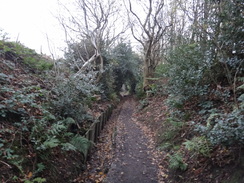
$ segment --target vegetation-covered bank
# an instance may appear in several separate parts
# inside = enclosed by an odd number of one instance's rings
[[[141,112],[139,120],[143,121],[156,132],[155,137],[158,144],[158,148],[165,156],[162,162],[162,167],[167,163],[169,172],[166,182],[204,182],[239,183],[243,182],[243,176],[244,159],[243,155],[244,135],[244,84],[243,25],[243,2],[239,1],[203,1],[203,5],[198,1],[193,1],[193,6],[197,9],[185,10],[183,4],[174,3],[175,12],[172,12],[172,20],[178,21],[177,13],[184,12],[188,17],[192,17],[193,22],[190,36],[183,35],[177,27],[172,27],[172,44],[168,46],[168,50],[164,56],[165,61],[156,67],[151,83],[150,88],[147,92],[148,97],[141,100],[140,105]],[[185,28],[180,23],[178,27]]]
[[[243,152],[243,145],[239,142],[235,141],[232,145],[223,143],[215,144],[211,141],[211,137],[217,140],[216,136],[207,136],[203,133],[200,133],[198,129],[198,125],[194,120],[202,120],[202,124],[206,124],[208,119],[215,120],[214,116],[210,115],[201,117],[201,109],[194,107],[189,109],[189,105],[197,102],[187,102],[182,106],[182,110],[184,110],[184,117],[180,118],[173,115],[172,113],[178,113],[179,111],[170,107],[168,103],[170,99],[166,96],[158,96],[150,97],[140,101],[138,105],[138,111],[135,117],[136,121],[149,128],[148,136],[153,137],[156,144],[156,148],[161,157],[158,159],[159,167],[161,168],[159,176],[163,181],[175,183],[178,182],[208,182],[239,183],[243,182],[243,169],[244,165]],[[220,133],[219,138],[223,138],[230,134],[229,141],[236,134],[228,128],[226,133],[216,130],[215,133]],[[231,130],[240,130],[240,135],[242,134],[241,125],[235,125]],[[235,119],[239,124],[243,121],[237,121],[243,117],[240,115]],[[221,105],[219,109],[225,106]],[[226,126],[223,126],[223,131]],[[187,120],[185,117],[187,113]]]
[[[105,71],[100,81],[94,80],[97,76],[96,71],[75,75],[76,69],[70,59],[78,53],[73,44],[66,53],[65,59],[54,60],[45,55],[40,55],[18,42],[11,42],[3,38],[0,42],[0,153],[0,182],[70,182],[76,178],[85,168],[88,150],[93,143],[83,137],[93,122],[95,122],[102,112],[106,110],[110,104],[118,102],[120,97],[119,91],[124,84],[132,93],[135,89],[136,77],[136,70],[132,70],[133,66],[125,66],[130,64],[130,60],[123,62],[127,57],[137,57],[132,51],[128,53],[129,44],[123,43],[114,48],[114,55],[109,55],[104,58],[105,62],[104,67]]]
[[[0,94],[0,107],[1,111],[0,116],[0,139],[1,171],[0,176],[1,182],[45,182],[45,180],[51,182],[60,180],[64,181],[78,173],[74,168],[81,168],[84,163],[85,150],[89,147],[89,143],[82,135],[92,119],[92,114],[85,113],[86,106],[80,106],[74,102],[74,98],[65,98],[69,95],[78,95],[78,91],[71,82],[69,83],[63,79],[54,79],[53,60],[44,56],[36,54],[33,50],[27,48],[20,44],[6,41],[0,41],[0,79],[1,83]],[[66,91],[61,86],[69,86]],[[72,93],[65,93],[69,90],[73,90]],[[75,111],[71,112],[72,107]]]

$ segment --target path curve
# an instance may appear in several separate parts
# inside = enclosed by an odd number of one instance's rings
[[[134,123],[132,119],[132,115],[136,106],[135,102],[132,98],[128,98],[124,103],[121,110],[117,123],[115,158],[107,175],[107,178],[102,182],[107,183],[157,183],[157,169],[155,165],[152,160],[151,150],[148,146],[148,140],[139,127]]]

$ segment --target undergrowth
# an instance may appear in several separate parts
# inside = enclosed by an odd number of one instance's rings
[[[70,181],[71,177],[78,176],[79,172],[73,171],[76,169],[82,170],[92,143],[83,136],[89,126],[91,119],[91,115],[87,113],[88,106],[93,102],[91,98],[94,93],[99,90],[94,85],[81,79],[59,80],[57,78],[50,80],[46,76],[47,72],[52,77],[52,61],[19,43],[5,41],[1,40],[0,45],[0,125],[0,180],[3,181],[33,183],[37,183],[59,181]],[[62,173],[64,168],[68,172],[67,177]],[[71,160],[70,155],[77,160]],[[71,163],[67,161],[75,161]]]

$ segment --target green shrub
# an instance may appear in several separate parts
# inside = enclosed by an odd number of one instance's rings
[[[202,95],[206,94],[207,89],[207,85],[205,85],[204,80],[204,75],[207,65],[204,61],[204,56],[199,45],[197,44],[189,44],[178,47],[169,54],[167,59],[168,63],[165,68],[161,69],[161,75],[164,75],[169,78],[169,89],[171,94],[176,96],[180,96],[181,98],[185,100],[193,96]]]
[[[156,67],[155,74],[156,77],[161,77],[162,78],[167,77],[167,75],[169,71],[170,67],[170,64],[166,63],[167,64],[161,64]]]
[[[24,63],[39,70],[49,70],[53,68],[53,62],[52,64],[49,60],[49,62],[41,58],[35,57],[32,55],[30,56],[24,56]]]
[[[167,97],[166,103],[170,108],[179,110],[183,109],[184,102],[182,97],[176,96],[171,94],[170,94],[168,99]]]
[[[78,122],[71,118],[63,118],[52,113],[50,107],[44,108],[42,102],[46,102],[47,96],[47,92],[39,87],[35,86],[22,87],[17,90],[12,86],[5,85],[0,88],[0,96],[7,94],[8,98],[0,102],[0,115],[1,119],[6,120],[6,123],[2,123],[3,127],[0,130],[0,152],[1,160],[16,167],[16,180],[25,176],[27,168],[31,166],[33,175],[32,179],[25,181],[39,182],[45,179],[38,179],[38,176],[45,170],[51,169],[48,165],[52,156],[53,152],[58,150],[62,153],[69,151],[73,151],[80,152],[81,156],[81,162],[84,162],[86,158],[88,149],[90,148],[90,142],[82,137],[72,133],[71,125],[77,125]],[[27,156],[31,157],[26,158]]]
[[[102,76],[99,82],[100,88],[102,90],[101,95],[102,93],[102,98],[105,99],[111,100],[115,99],[113,95],[117,92],[115,90],[116,86],[115,88],[116,79],[115,79],[113,74],[115,73],[112,72],[112,68],[108,66],[108,67],[104,73],[102,73]]]
[[[120,100],[117,94],[116,93],[112,93],[109,95],[109,99],[112,101],[118,102]]]
[[[16,114],[22,116],[24,116],[28,114],[28,112],[27,108],[22,107],[24,106],[28,106],[30,107],[39,109],[40,107],[41,106],[37,104],[36,98],[38,97],[42,97],[46,92],[46,91],[39,88],[35,86],[24,87],[18,90],[15,90],[14,87],[10,86],[3,86],[0,90],[0,94],[8,93],[10,96],[9,98],[0,102],[0,107],[1,111],[0,112],[0,116],[5,117],[9,113]]]
[[[207,120],[207,124],[206,126],[202,125],[197,125],[196,127],[198,131],[199,131],[209,139],[212,144],[216,145],[220,144],[227,145],[241,144],[242,146],[244,143],[244,132],[243,134],[244,128],[244,117],[243,112],[244,114],[244,108],[237,108],[230,113],[216,113],[210,114],[209,118]]]
[[[86,111],[87,110],[87,106],[88,104],[89,106],[92,101],[90,100],[93,94],[99,92],[99,88],[86,78],[81,79],[77,78],[74,78],[70,77],[69,79],[62,81],[61,80],[53,90],[57,97],[55,98],[57,99],[52,101],[52,106],[58,115],[64,117],[64,118],[69,117],[73,118],[76,121],[80,123],[85,120],[89,118],[89,116]]]

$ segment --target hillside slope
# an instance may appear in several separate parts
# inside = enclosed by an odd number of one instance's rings
[[[196,129],[192,121],[197,120],[204,116],[198,114],[197,108],[190,102],[185,104],[184,109],[188,111],[191,115],[188,119],[188,121],[175,121],[170,114],[173,113],[168,104],[167,97],[163,96],[155,96],[144,99],[144,102],[140,102],[138,105],[138,111],[136,116],[136,120],[146,126],[148,134],[153,137],[156,143],[159,154],[161,154],[160,162],[161,172],[168,172],[164,179],[165,182],[179,183],[181,182],[212,183],[240,183],[244,182],[243,176],[244,172],[244,159],[242,146],[237,144],[229,145],[210,145],[209,142],[197,133]],[[227,106],[222,105],[218,108],[223,108]]]
[[[109,102],[98,101],[94,98],[89,98],[89,94],[83,92],[84,87],[80,89],[76,87],[81,81],[75,81],[69,78],[69,73],[65,71],[66,75],[58,76],[52,68],[54,61],[46,56],[37,54],[34,50],[27,48],[20,43],[0,41],[0,178],[1,182],[69,182],[76,178],[85,167],[85,162],[88,150],[91,144],[83,135],[97,116],[107,108]]]

